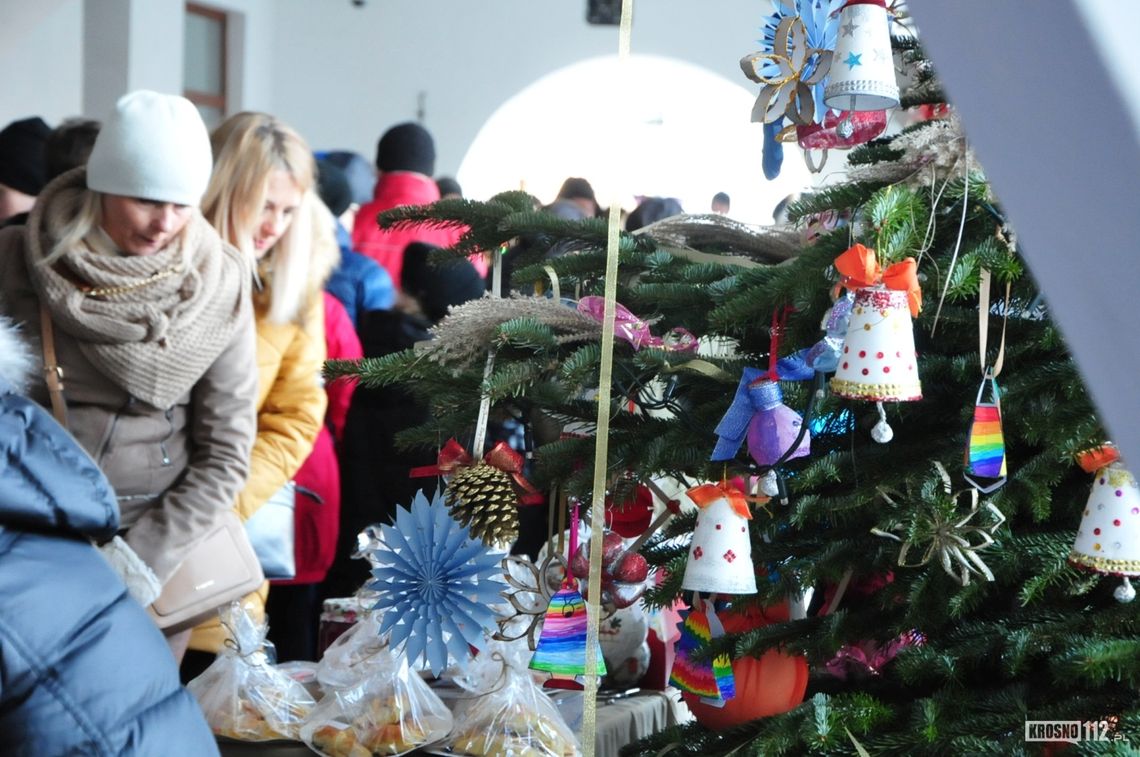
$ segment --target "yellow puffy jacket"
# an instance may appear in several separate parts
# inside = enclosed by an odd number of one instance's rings
[[[321,384],[320,375],[326,356],[323,303],[320,292],[311,292],[300,323],[271,323],[266,319],[266,303],[255,301],[257,338],[258,396],[257,434],[251,453],[250,475],[245,486],[238,496],[235,508],[243,520],[247,519],[279,489],[293,477],[310,453],[323,422],[328,398]],[[192,633],[189,649],[218,653],[226,635],[216,618],[199,625]],[[243,603],[260,622],[264,617],[264,609],[269,587],[266,581],[259,590],[245,597]]]

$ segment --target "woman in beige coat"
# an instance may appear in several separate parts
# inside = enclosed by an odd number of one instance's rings
[[[138,90],[121,98],[97,139],[88,166],[61,175],[42,191],[26,225],[0,231],[0,310],[22,324],[29,337],[39,340],[45,313],[53,331],[54,354],[61,369],[67,426],[109,478],[117,496],[126,542],[153,572],[151,600],[245,484],[256,425],[254,406],[257,384],[249,263],[234,247],[226,245],[197,209],[212,169],[207,130],[193,105],[183,98]],[[190,632],[167,636],[177,659],[182,656]],[[51,406],[46,383],[33,388],[32,397]]]

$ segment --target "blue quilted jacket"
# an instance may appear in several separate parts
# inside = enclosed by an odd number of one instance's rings
[[[118,529],[119,515],[116,500],[105,477],[73,438],[41,407],[18,395],[0,370],[0,755],[51,757],[59,755],[217,756],[217,747],[195,700],[179,683],[177,666],[161,633],[88,539],[110,537]]]

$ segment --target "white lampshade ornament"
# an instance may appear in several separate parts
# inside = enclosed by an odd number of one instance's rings
[[[745,496],[727,484],[707,484],[690,489],[687,494],[699,509],[681,588],[687,590],[723,594],[756,594],[755,570],[751,557],[751,544],[747,524],[751,517]]]
[[[906,292],[878,285],[857,290],[838,366],[830,385],[833,393],[845,398],[884,402],[916,401],[922,397],[914,344],[913,325]]]
[[[1069,560],[1073,565],[1108,575],[1124,577],[1124,583],[1115,592],[1116,599],[1123,602],[1130,601],[1136,596],[1128,577],[1140,575],[1140,488],[1135,477],[1118,461],[1104,466],[1096,472],[1092,488]]]
[[[894,69],[889,28],[889,19],[884,0],[849,0],[840,12],[839,34],[828,81],[824,90],[824,103],[829,107],[842,111],[871,111],[888,109],[899,105],[899,92]]]

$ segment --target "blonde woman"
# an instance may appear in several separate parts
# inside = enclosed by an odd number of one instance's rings
[[[26,226],[0,231],[0,308],[38,342],[45,325],[51,325],[55,361],[63,372],[62,412],[70,430],[104,472],[115,490],[126,542],[155,574],[149,590],[137,595],[143,605],[148,604],[245,484],[255,429],[256,363],[250,288],[252,265],[233,247],[225,243],[197,209],[211,173],[212,156],[207,131],[195,107],[185,98],[139,90],[122,97],[96,140],[88,165],[62,174],[43,190]],[[31,387],[31,397],[43,405],[53,405],[43,378]],[[167,637],[177,659],[181,657],[189,632]]]
[[[340,255],[326,214],[315,193],[315,163],[310,148],[294,130],[268,114],[241,113],[225,121],[211,136],[215,159],[214,170],[203,201],[203,213],[223,237],[247,255],[257,272],[252,296],[257,330],[257,433],[252,449],[249,479],[237,498],[236,509],[245,520],[291,479],[310,453],[323,421],[327,401],[319,376],[325,356],[322,285]],[[189,648],[216,654],[225,637],[217,621],[196,628]],[[263,614],[267,587],[246,600],[246,605],[257,615]],[[202,664],[200,656],[183,670]],[[275,623],[297,622],[288,618],[276,618]]]

